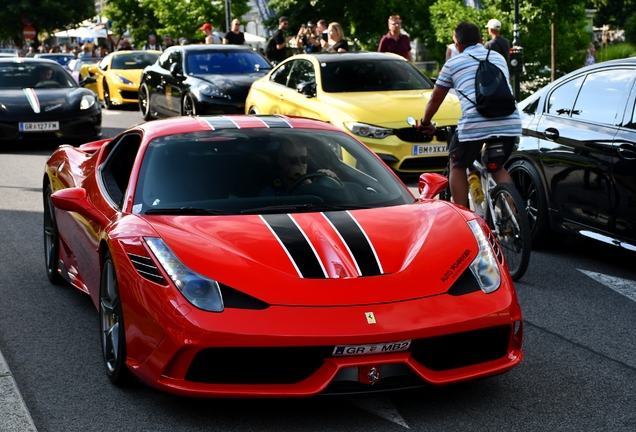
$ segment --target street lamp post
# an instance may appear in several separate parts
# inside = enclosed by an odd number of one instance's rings
[[[231,29],[230,24],[232,19],[231,14],[231,0],[225,0],[225,9],[226,29],[226,33],[230,31]]]
[[[520,98],[520,80],[523,69],[523,49],[520,45],[519,33],[520,29],[519,20],[519,0],[514,0],[514,34],[513,45],[511,49],[510,64],[514,78],[514,91],[515,97],[519,102]]]

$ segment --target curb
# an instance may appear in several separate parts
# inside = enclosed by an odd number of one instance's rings
[[[0,432],[38,432],[16,383],[0,350]]]

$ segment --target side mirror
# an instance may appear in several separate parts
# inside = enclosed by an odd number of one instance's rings
[[[105,226],[108,222],[108,219],[94,207],[88,198],[86,190],[83,188],[76,187],[59,190],[51,195],[53,206],[61,210],[75,212],[86,218]]]
[[[317,96],[316,95],[316,83],[314,82],[301,82],[301,83],[297,85],[297,92],[302,94],[309,98]]]
[[[419,178],[418,186],[418,190],[420,194],[420,199],[432,199],[447,187],[448,183],[448,179],[444,176],[440,174],[434,173],[423,173]]]
[[[87,86],[85,85],[93,84],[97,82],[97,79],[93,77],[89,76],[87,76],[79,82],[79,85],[82,87]]]
[[[89,72],[88,73],[92,75],[93,74],[97,73],[98,67],[95,65],[90,65],[85,69]]]
[[[179,65],[176,63],[172,63],[169,70],[171,75],[175,77],[176,78],[181,78],[183,77],[180,65]]]

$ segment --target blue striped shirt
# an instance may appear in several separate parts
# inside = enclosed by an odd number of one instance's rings
[[[451,58],[443,66],[436,81],[436,85],[448,90],[453,88],[462,92],[467,97],[457,94],[460,100],[462,115],[458,122],[458,138],[460,142],[467,141],[481,140],[493,136],[521,136],[521,123],[519,111],[515,110],[511,115],[505,117],[487,118],[478,113],[474,105],[466,97],[476,102],[475,93],[475,77],[479,62],[468,55],[468,53],[480,60],[485,59],[489,51],[484,48],[482,44],[476,44],[465,49],[461,54]],[[509,74],[505,59],[498,53],[491,50],[488,60],[502,70],[508,82]]]

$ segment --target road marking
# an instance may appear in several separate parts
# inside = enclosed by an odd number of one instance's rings
[[[630,299],[631,300],[636,302],[636,282],[631,280],[611,276],[600,273],[592,272],[580,269],[577,269],[591,278]]]
[[[102,110],[102,111],[102,115],[110,116],[115,115],[119,115],[123,112],[120,111],[104,110]]]
[[[351,402],[358,407],[395,423],[409,429],[410,428],[391,401],[389,398],[362,398],[360,399],[352,399]]]

